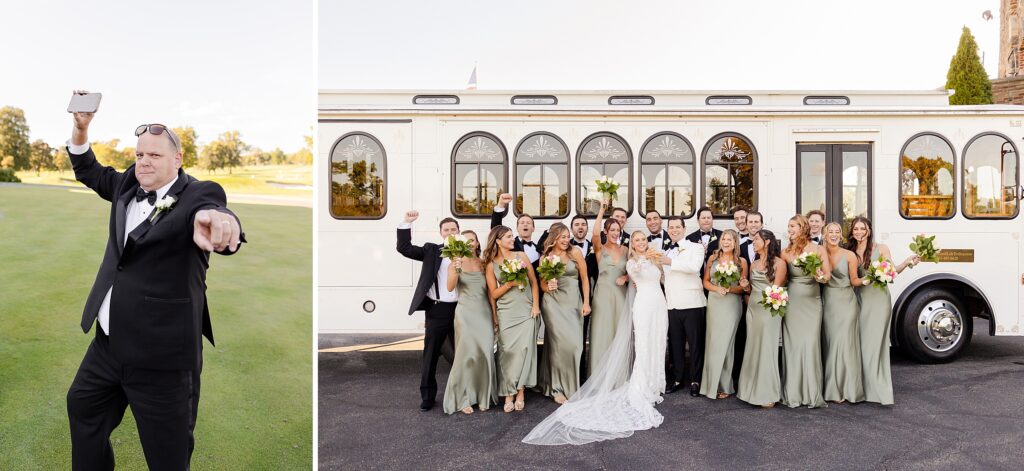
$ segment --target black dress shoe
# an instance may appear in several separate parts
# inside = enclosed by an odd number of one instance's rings
[[[668,387],[666,393],[669,394],[674,393],[678,391],[683,387],[681,383],[677,382],[675,382],[675,383],[669,386]]]
[[[699,383],[691,383],[690,388],[690,395],[693,397],[697,397],[700,395],[699,392]]]
[[[419,406],[420,410],[421,411],[425,412],[430,410],[434,407],[435,403],[436,402],[432,401],[425,400],[421,402],[420,407]]]

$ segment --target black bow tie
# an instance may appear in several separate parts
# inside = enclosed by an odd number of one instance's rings
[[[703,237],[704,236],[710,236],[713,234],[710,232],[703,232],[703,231],[699,234]]]
[[[151,205],[155,204],[157,197],[157,191],[146,191],[140,187],[136,190],[135,198],[136,202],[140,202],[144,199],[147,199],[149,204]]]
[[[678,244],[679,243],[673,242],[665,246],[665,248],[666,250],[671,249],[676,249],[679,247]]]
[[[648,242],[650,242],[656,239],[662,238],[663,237],[659,234],[660,235],[649,235],[647,238]]]
[[[814,236],[816,237],[812,237],[812,240],[818,243],[822,242],[821,241],[821,237],[819,236]]]
[[[585,242],[578,242],[574,240],[572,240],[571,239],[570,244],[576,246],[583,248],[585,244],[583,243]]]
[[[531,241],[521,241],[521,245],[526,246],[535,247],[535,243]]]

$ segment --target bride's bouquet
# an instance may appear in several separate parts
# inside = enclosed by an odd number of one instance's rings
[[[804,252],[794,260],[794,265],[799,268],[801,268],[805,276],[817,277],[817,270],[823,266],[822,260],[817,252]]]
[[[772,316],[784,317],[786,313],[786,308],[788,304],[789,298],[787,289],[783,287],[773,285],[763,289],[761,300],[757,301],[760,305],[769,311]]]
[[[909,246],[910,250],[920,257],[921,261],[938,263],[937,253],[938,251],[933,244],[935,236],[931,236],[929,237],[924,234],[920,234],[913,238],[912,242]]]
[[[499,267],[501,273],[500,280],[502,283],[513,282],[519,282],[519,288],[522,292],[524,290],[528,279],[526,267],[519,258],[518,258],[504,260]]]
[[[729,288],[739,282],[741,275],[739,267],[732,261],[716,264],[713,272],[711,276],[712,283],[722,287]]]
[[[457,257],[468,257],[473,255],[473,251],[470,246],[466,237],[462,235],[450,235],[445,240],[441,252],[441,256],[446,258],[453,259]],[[461,268],[457,268],[457,272],[462,273]]]
[[[878,260],[872,262],[870,268],[865,275],[864,285],[873,285],[883,290],[887,289],[887,285],[893,283],[897,274],[894,266],[892,262],[880,256]]]
[[[537,273],[541,280],[546,282],[560,277],[564,274],[565,266],[560,257],[556,255],[550,255],[542,258],[541,259],[537,269]]]
[[[595,181],[597,188],[596,188],[598,192],[606,195],[612,200],[617,199],[617,192],[620,187],[620,184],[606,176],[602,176],[601,179]]]

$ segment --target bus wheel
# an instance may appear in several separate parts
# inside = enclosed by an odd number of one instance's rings
[[[914,295],[905,308],[900,324],[901,343],[905,351],[915,360],[925,363],[940,363],[952,361],[964,351],[970,342],[973,330],[973,319],[966,313],[957,297],[942,288],[927,288]]]

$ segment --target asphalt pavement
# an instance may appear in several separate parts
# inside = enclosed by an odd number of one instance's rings
[[[506,414],[497,406],[484,413],[445,415],[441,406],[449,365],[442,359],[438,369],[438,406],[428,412],[418,411],[420,352],[415,350],[319,352],[319,463],[322,470],[363,469],[758,469],[890,469],[933,470],[951,469],[1024,470],[1024,337],[989,337],[986,321],[977,320],[974,337],[965,355],[949,365],[924,365],[915,363],[895,349],[891,351],[896,405],[854,404],[834,405],[821,409],[791,409],[783,405],[770,409],[755,408],[733,398],[718,400],[691,397],[683,391],[671,394],[657,408],[666,418],[659,428],[635,433],[632,437],[581,446],[534,446],[521,443],[521,439],[557,406],[552,400],[528,392],[525,411]],[[413,336],[320,335],[319,348],[389,343]]]

